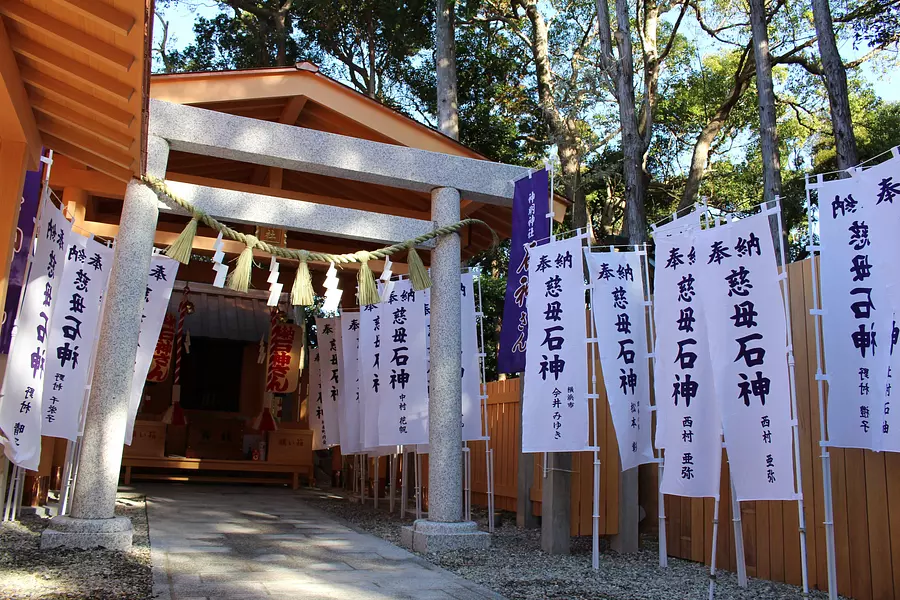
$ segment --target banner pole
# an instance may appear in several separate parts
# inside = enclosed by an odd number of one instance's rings
[[[18,466],[7,460],[7,464],[13,464],[13,467],[9,476],[10,478],[8,488],[4,491],[6,491],[4,502],[3,521],[7,522],[11,520],[11,512],[15,497],[15,493],[18,471]]]
[[[0,454],[0,513],[5,514],[7,503],[6,499],[7,485],[7,480],[9,476],[9,469],[10,461],[6,458],[5,454]]]
[[[390,458],[389,504],[389,512],[393,514],[395,507],[395,485],[397,474],[397,455],[393,453]]]
[[[651,286],[649,268],[649,244],[644,243],[641,254],[644,274],[646,318],[649,325],[648,354],[649,368],[652,376],[654,369],[656,336],[653,312],[653,302],[651,294]],[[658,468],[658,531],[659,563],[661,568],[667,568],[667,552],[666,519],[664,495],[661,491],[661,484],[664,472],[664,450],[654,447]],[[654,400],[651,411],[656,414],[657,426],[659,422],[659,417],[656,407],[655,396],[651,394]]]
[[[815,376],[817,384],[819,414],[821,461],[823,477],[826,542],[828,585],[829,600],[838,599],[833,507],[833,494],[831,476],[830,455],[828,451],[824,391],[824,386],[827,376],[823,371],[822,341],[821,324],[822,311],[820,303],[818,285],[819,264],[816,260],[818,253],[820,256],[820,247],[812,243],[813,233],[812,208],[809,176],[806,180],[806,191],[808,211],[808,229],[810,240],[809,248],[813,303],[810,313],[813,317],[815,333],[817,370]]]
[[[401,446],[401,456],[402,458],[400,467],[401,471],[400,518],[404,519],[406,514],[408,494],[408,471],[407,452],[405,446]]]
[[[380,457],[376,455],[373,459],[374,463],[374,467],[373,480],[374,483],[373,488],[373,507],[377,510],[378,506],[379,494],[378,485],[379,487],[379,467]]]
[[[485,452],[487,483],[487,500],[489,532],[494,533],[494,503],[493,454],[491,444],[485,362],[486,358],[484,339],[484,319],[482,299],[481,271],[479,267],[475,273],[476,277],[473,277],[473,287],[476,287],[477,303],[476,318],[478,326],[478,345],[480,374],[479,397],[482,409],[482,432],[485,442]]]
[[[740,503],[736,496],[733,478],[729,476],[730,482],[733,529],[735,542],[738,583],[739,587],[744,588],[748,588],[748,581],[746,569],[746,558],[743,538],[741,508]],[[723,448],[725,447],[723,442]]]
[[[712,548],[710,566],[708,599],[713,600],[715,596],[716,580],[716,562],[718,535],[718,530],[719,520],[718,522],[720,499],[717,494],[714,504],[712,540]]]
[[[422,519],[422,489],[421,480],[422,472],[421,457],[416,449],[415,457],[416,467],[416,487],[415,491],[416,501],[416,519]]]
[[[598,334],[593,314],[595,298],[593,286],[589,279],[588,290],[590,305],[590,313],[588,317],[588,349],[591,377],[589,396],[592,405],[593,415],[593,473],[592,524],[592,566],[593,570],[599,570],[599,516],[600,482],[599,427],[598,404],[599,393],[597,375],[597,371],[599,360]],[[591,248],[589,241],[587,248]]]
[[[784,244],[780,244],[781,251],[780,255],[782,272],[781,287],[784,304],[785,319],[787,336],[787,356],[789,372],[792,419],[793,444],[795,468],[795,484],[799,514],[798,529],[801,552],[802,594],[805,599],[809,594],[808,561],[808,555],[804,501],[802,485],[802,470],[800,448],[799,425],[799,416],[797,406],[795,363],[795,357],[793,351],[792,319],[790,307],[790,296],[789,271],[785,253]],[[781,197],[775,196],[775,213],[778,226],[778,233],[779,239],[783,239],[783,227],[781,217]]]

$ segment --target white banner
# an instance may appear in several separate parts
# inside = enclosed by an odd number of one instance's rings
[[[377,392],[379,397],[378,420],[378,438],[380,446],[389,446],[428,443],[428,381],[426,361],[426,325],[423,293],[414,291],[409,279],[397,282],[382,306],[381,334],[380,381]]]
[[[732,481],[738,501],[795,499],[792,444],[790,384],[787,361],[787,335],[783,300],[768,213],[759,214],[695,233],[695,245],[697,256],[697,299],[702,305],[709,338],[709,347]]]
[[[529,249],[528,339],[524,380],[522,435],[523,452],[560,452],[581,451],[587,447],[589,432],[589,415],[587,395],[587,362],[586,355],[585,290],[581,239],[576,237],[547,244]]]
[[[843,179],[823,183],[818,187],[821,255],[820,260],[825,361],[825,370],[828,377],[828,400],[827,417],[829,444],[839,447],[879,449],[881,445],[882,410],[891,334],[891,312],[885,286],[890,269],[896,269],[896,265],[880,269],[874,248],[883,243],[875,239],[875,229],[870,229],[877,218],[873,208],[878,196],[865,193],[858,179]],[[896,256],[889,256],[888,261],[896,262]]]
[[[468,441],[484,439],[482,424],[481,379],[480,360],[479,356],[476,308],[473,276],[472,272],[462,273],[460,290],[461,294],[462,394],[462,441]]]
[[[618,443],[622,470],[627,470],[642,464],[655,462],[651,438],[650,381],[645,302],[642,262],[643,252],[592,252],[585,247],[590,283],[593,287],[593,303],[591,310],[597,332],[600,362]]]
[[[875,347],[878,352],[883,352],[886,345],[890,350],[884,383],[869,405],[871,413],[871,429],[876,439],[872,447],[882,451],[900,452],[900,425],[891,428],[890,405],[894,368],[899,362],[900,354],[895,349],[899,332],[897,326],[900,304],[900,271],[895,264],[900,253],[900,237],[897,233],[900,222],[900,159],[895,148],[895,157],[855,175],[854,198],[871,207],[872,218],[867,221],[871,229],[870,246],[860,253],[862,259],[854,258],[860,265],[854,264],[859,281],[867,284],[877,282],[885,287],[885,296],[890,304],[892,320],[889,324],[885,319],[884,310],[879,312],[876,328],[886,332],[878,336],[879,346]],[[842,198],[836,198],[837,206],[841,206]],[[875,388],[870,386],[870,395],[875,395]],[[830,199],[820,194],[820,201]],[[884,325],[891,326],[890,330],[883,329]],[[846,211],[846,200],[842,202]]]
[[[326,434],[328,445],[332,446],[340,444],[340,368],[341,356],[338,337],[340,333],[340,320],[335,318],[315,318],[317,334],[318,348],[320,360],[319,364]]]
[[[125,441],[129,446],[132,442],[134,424],[141,401],[146,380],[163,323],[180,263],[161,254],[152,257],[148,276],[134,372],[132,384]]]
[[[721,428],[708,345],[706,321],[697,296],[697,280],[700,270],[692,240],[693,233],[689,229],[681,232],[672,230],[656,238],[656,266],[654,276],[654,319],[657,334],[655,350],[654,377],[657,414],[657,447],[665,448],[666,467],[660,489],[662,493],[691,497],[716,497],[719,493],[721,458]]]
[[[382,304],[361,306],[360,314],[359,354],[361,419],[362,425],[361,430],[363,451],[373,450],[378,447],[378,390],[381,384],[379,378],[380,374],[382,321]]]
[[[47,353],[51,318],[57,300],[63,272],[66,245],[71,235],[71,225],[45,195],[36,236],[36,246],[27,279],[20,311],[17,316],[0,397],[0,430],[4,438],[5,454],[15,465],[37,471],[40,461],[43,387],[46,364],[54,356]],[[70,359],[75,358],[74,354],[63,353]]]
[[[341,328],[340,345],[342,353],[342,360],[340,364],[341,395],[340,410],[341,452],[344,456],[362,452],[360,410],[359,338],[360,322],[360,314],[356,312],[350,312],[341,314],[340,321]]]
[[[79,235],[71,235],[59,290],[59,302],[55,303],[49,338],[49,357],[45,365],[43,418],[43,435],[75,441],[79,433],[80,415],[86,399],[86,388],[99,333],[100,304],[106,288],[113,255],[112,249],[102,244]]]
[[[330,445],[327,434],[321,378],[320,361],[320,351],[316,349],[309,349],[309,383],[307,411],[309,426],[313,433],[313,444],[312,448],[314,451],[327,449]]]

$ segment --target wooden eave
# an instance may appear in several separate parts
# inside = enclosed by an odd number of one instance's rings
[[[0,0],[0,72],[7,97],[19,94],[28,106],[14,115],[4,114],[4,94],[0,93],[0,137],[32,129],[36,134],[25,140],[38,151],[43,146],[121,182],[141,174],[145,160],[145,136],[151,19],[150,0]],[[11,116],[19,121],[18,128],[9,122]]]

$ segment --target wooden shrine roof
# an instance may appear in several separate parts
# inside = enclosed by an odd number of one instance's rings
[[[144,162],[149,55],[150,0],[0,0],[0,124],[4,137],[26,142],[34,154],[45,146],[123,183],[143,171]]]

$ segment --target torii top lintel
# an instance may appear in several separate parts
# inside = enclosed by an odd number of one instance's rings
[[[530,173],[527,168],[360,139],[288,125],[263,121],[152,99],[150,103],[149,134],[167,140],[171,149],[197,154],[405,189],[427,193],[436,188],[455,188],[464,199],[504,206],[511,206],[515,180]]]

